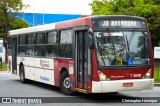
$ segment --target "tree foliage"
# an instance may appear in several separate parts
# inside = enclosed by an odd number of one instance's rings
[[[10,27],[16,28],[16,25],[18,25],[17,28],[20,28],[20,24],[18,24],[15,22],[22,23],[22,20],[18,20],[14,19],[15,18],[11,16],[11,14],[19,12],[24,8],[28,6],[23,4],[23,0],[0,0],[0,33],[2,38],[3,36],[3,41],[6,52],[7,55],[7,35],[9,30],[13,28]],[[7,61],[7,56],[4,58],[6,58],[5,60]]]
[[[23,28],[29,27],[29,24],[23,19],[15,19],[10,25],[11,30],[13,30]]]
[[[156,46],[160,46],[160,0],[93,0],[93,2],[89,4],[91,6],[92,10],[92,15],[131,15],[143,17],[147,20],[148,24],[148,25],[150,29],[152,40],[153,45]]]

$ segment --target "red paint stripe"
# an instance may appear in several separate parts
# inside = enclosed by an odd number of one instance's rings
[[[89,25],[90,29],[92,27],[91,24],[91,17],[83,17],[85,18],[81,18],[73,20],[61,22],[55,24],[55,29],[67,28],[72,27],[81,26],[85,25]]]
[[[43,68],[41,67],[37,67],[25,65],[23,66],[29,67],[41,69],[52,70],[54,69]],[[19,65],[18,63],[17,65]]]

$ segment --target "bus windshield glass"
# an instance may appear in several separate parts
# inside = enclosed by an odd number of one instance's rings
[[[94,32],[94,35],[96,39],[95,42],[96,40],[97,62],[99,67],[104,66],[135,66],[150,65],[149,43],[148,34],[146,31],[139,31],[133,30],[135,31],[109,31],[104,32],[100,31]]]

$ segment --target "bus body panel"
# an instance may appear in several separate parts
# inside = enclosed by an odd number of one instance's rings
[[[17,73],[19,76],[19,68],[21,62],[24,66],[25,72],[25,78],[27,79],[34,80],[40,82],[46,83],[47,84],[54,85],[54,59],[37,58],[30,57],[18,57],[17,59],[17,63],[20,63],[18,64],[17,65],[17,71],[18,69]]]
[[[151,69],[149,68],[143,68],[139,69],[128,69],[114,70],[100,70],[100,72],[101,72],[106,75],[106,76],[110,78],[110,80],[116,80],[131,79],[142,79],[142,77]]]
[[[53,59],[49,59],[45,58],[47,59],[43,58],[35,58],[35,71],[34,69],[35,73],[34,71],[35,79],[37,81],[38,81],[49,84],[54,85],[54,73],[53,75],[54,71],[53,73],[54,69],[54,60]]]
[[[154,79],[135,79],[133,80],[123,80],[107,81],[92,81],[92,93],[104,93],[115,92],[130,91],[148,90],[153,89]],[[128,82],[128,86],[126,85]]]
[[[152,57],[151,60],[151,67],[152,73],[151,74],[151,78],[154,78],[154,57],[152,44],[151,37],[148,25],[147,21],[146,20],[146,25],[148,30],[146,31],[148,31],[148,35],[150,46],[150,57]]]
[[[89,17],[84,17],[86,18],[81,18],[73,20],[61,22],[55,24],[55,29],[68,28],[79,26],[88,25],[90,29],[91,28],[92,28],[91,22],[91,18]]]
[[[59,82],[60,76],[62,73],[60,72],[67,71],[68,71],[70,79],[70,80],[73,86],[74,80],[74,61],[70,59],[69,59],[58,58],[54,60],[54,76],[55,86],[59,86]]]
[[[99,78],[97,68],[97,61],[96,54],[96,50],[95,49],[91,51],[93,52],[92,55],[92,60],[93,58],[92,63],[92,72],[95,74],[92,74],[92,80],[97,81],[99,81]]]

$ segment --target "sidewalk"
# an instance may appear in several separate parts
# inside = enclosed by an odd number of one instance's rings
[[[160,86],[160,83],[154,83],[154,86]]]
[[[3,70],[0,70],[0,74],[5,73],[11,73],[11,72],[7,70],[1,71]]]

